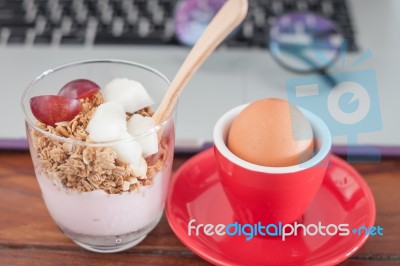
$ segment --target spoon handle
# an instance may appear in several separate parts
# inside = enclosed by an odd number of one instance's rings
[[[158,125],[161,121],[170,116],[181,92],[187,83],[202,64],[222,41],[241,23],[247,14],[248,4],[248,0],[228,0],[222,7],[212,20],[188,55],[172,81],[170,86],[153,117]]]

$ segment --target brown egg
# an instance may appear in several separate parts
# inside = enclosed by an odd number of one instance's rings
[[[311,158],[313,154],[314,145],[312,129],[307,119],[301,111],[295,106],[282,99],[269,98],[256,101],[252,103],[248,106],[236,117],[231,126],[228,136],[227,144],[230,151],[240,158],[251,163],[263,166],[277,167],[292,166],[303,162]]]

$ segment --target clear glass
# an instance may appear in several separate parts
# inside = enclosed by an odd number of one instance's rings
[[[147,132],[130,138],[111,142],[96,143],[59,136],[40,127],[30,109],[30,98],[40,95],[56,95],[61,87],[69,81],[77,79],[90,79],[102,87],[115,78],[128,78],[141,82],[157,104],[151,107],[154,111],[170,85],[168,79],[160,73],[146,66],[130,62],[113,60],[96,60],[79,62],[46,71],[32,82],[22,96],[22,107],[24,111],[30,151],[38,181],[49,213],[62,231],[79,245],[88,250],[105,253],[118,252],[136,245],[157,225],[162,215],[171,173],[174,151],[174,115],[163,121]],[[146,175],[134,176],[127,165],[119,160],[115,147],[128,147],[133,142],[139,142],[156,135],[158,139],[158,152],[146,158],[147,170]]]

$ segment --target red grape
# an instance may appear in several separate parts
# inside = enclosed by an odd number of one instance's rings
[[[74,99],[82,99],[90,97],[99,91],[99,86],[95,83],[89,80],[85,79],[79,79],[69,82],[62,87],[58,94],[58,95],[63,96]]]
[[[45,124],[53,126],[58,122],[66,121],[70,121],[80,112],[82,107],[80,101],[76,99],[73,99],[62,96],[46,95],[41,96],[37,96],[30,99],[30,105],[32,112],[36,119]]]

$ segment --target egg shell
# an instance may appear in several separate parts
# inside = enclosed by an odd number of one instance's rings
[[[312,128],[306,117],[297,107],[282,99],[269,98],[256,101],[247,106],[234,120],[229,131],[227,141],[227,145],[231,152],[240,158],[251,163],[263,166],[277,167],[292,166],[303,162],[309,159],[313,156],[314,144]]]

